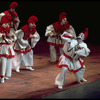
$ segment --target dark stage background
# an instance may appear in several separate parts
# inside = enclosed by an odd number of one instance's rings
[[[89,42],[95,44],[100,45],[100,35],[99,29],[100,31],[100,24],[99,26],[100,20],[100,13],[99,15],[100,9],[100,1],[73,1],[75,0],[67,1],[68,0],[62,1],[64,0],[56,1],[54,0],[50,1],[44,0],[46,1],[36,0],[37,1],[31,0],[15,0],[13,1],[17,1],[18,5],[19,5],[17,9],[16,10],[19,16],[21,22],[20,23],[19,28],[27,23],[28,18],[32,15],[33,15],[37,16],[39,21],[36,23],[37,27],[37,30],[41,37],[42,38],[46,36],[44,36],[46,27],[50,24],[54,23],[54,22],[58,21],[58,17],[61,12],[63,11],[67,13],[67,17],[69,24],[70,24],[74,27],[77,34],[77,35],[87,27],[89,28],[89,34],[87,38],[86,42]],[[8,0],[5,1],[3,0],[1,1],[0,2],[0,12],[2,12],[8,9],[9,9],[9,5],[13,0],[8,1]]]

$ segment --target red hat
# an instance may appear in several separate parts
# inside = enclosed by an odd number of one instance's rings
[[[86,40],[88,33],[88,28],[85,28],[85,30],[79,34],[78,38],[81,38],[82,40]]]
[[[84,31],[84,40],[86,40],[88,33],[88,29],[87,27]]]
[[[16,9],[18,6],[17,2],[12,2],[9,7],[13,9]]]
[[[8,15],[4,15],[1,19],[1,24],[8,23],[11,21],[12,17]]]
[[[28,23],[34,23],[38,22],[38,18],[35,16],[31,16],[30,18],[29,16]]]
[[[65,12],[61,12],[59,15],[59,20],[61,23],[62,19],[66,18],[66,14],[67,15]]]

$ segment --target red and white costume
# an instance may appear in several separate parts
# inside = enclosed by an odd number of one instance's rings
[[[45,35],[46,36],[48,37],[47,42],[50,46],[50,60],[51,62],[55,62],[57,59],[56,51],[55,47],[59,47],[60,55],[64,52],[63,51],[62,49],[64,44],[64,41],[61,37],[62,33],[67,30],[69,30],[73,31],[74,35],[75,33],[75,32],[74,28],[70,25],[69,25],[67,21],[66,22],[64,25],[61,25],[61,21],[65,18],[66,18],[66,14],[67,13],[63,12],[59,15],[59,21],[52,24],[48,26],[47,26],[46,30]]]
[[[30,29],[29,24],[24,25],[21,29],[20,29],[16,31],[17,40],[14,45],[14,50],[16,54],[15,58],[13,60],[13,68],[17,69],[15,68],[20,67],[21,62],[22,64],[22,66],[33,66],[33,52],[32,48],[34,48],[37,43],[40,39],[40,36],[36,30],[36,28],[35,27],[31,28]],[[35,23],[37,20],[36,21],[34,16],[31,16],[28,21],[28,23]],[[33,38],[29,38],[30,34],[31,34],[35,37]]]
[[[63,36],[62,34],[62,39],[63,37],[65,41],[66,40],[65,44],[63,48],[64,52],[61,56],[57,65],[58,68],[62,68],[61,72],[58,74],[55,80],[55,84],[61,86],[63,86],[65,81],[66,75],[67,70],[69,70],[69,71],[74,73],[78,82],[80,83],[82,79],[83,82],[84,81],[83,74],[85,70],[85,67],[84,62],[81,58],[83,55],[83,57],[87,57],[89,55],[90,51],[88,47],[87,48],[87,44],[82,41],[80,42],[76,39],[71,39],[68,37],[67,36],[68,36],[68,32],[64,32]],[[78,37],[79,38],[81,38],[81,40],[85,40],[87,36],[88,32],[88,31],[83,32],[85,33],[80,33]],[[79,45],[81,48],[82,49],[78,49],[77,45]],[[70,34],[69,36],[71,36]],[[66,39],[65,37],[66,36]]]
[[[2,17],[2,16],[7,15],[11,16],[12,18],[11,22],[10,23],[10,33],[15,33],[15,32],[18,28],[20,21],[18,15],[16,11],[11,12],[10,10],[11,9],[16,9],[18,6],[17,2],[12,2],[9,7],[10,9],[8,10],[5,11],[0,14],[0,21]]]
[[[12,42],[15,41],[14,38],[14,36],[11,38],[7,36],[7,34],[10,34],[10,28],[8,27],[4,28],[4,27],[0,25],[0,56],[1,60],[0,64],[1,62],[0,71],[0,75],[1,79],[5,77],[5,76],[10,77],[11,77],[11,75],[12,69],[11,71],[12,65],[12,58],[14,58],[15,54],[15,53],[12,46]],[[8,23],[10,22],[10,17],[6,15],[2,17],[1,20],[1,24]],[[4,35],[5,33],[6,35]],[[4,83],[4,80],[3,81]]]

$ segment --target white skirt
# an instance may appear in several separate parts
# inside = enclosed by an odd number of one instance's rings
[[[79,69],[83,68],[84,62],[82,59],[76,60],[72,60],[68,58],[63,55],[62,55],[59,60],[58,64],[57,65],[58,68],[67,67],[70,72],[75,72],[79,71]]]

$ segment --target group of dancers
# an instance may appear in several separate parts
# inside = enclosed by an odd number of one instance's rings
[[[23,26],[19,29],[18,28],[20,21],[17,12],[14,10],[18,7],[18,3],[16,2],[12,2],[9,7],[9,9],[5,11],[0,14],[0,61],[0,82],[3,83],[5,82],[5,79],[9,79],[10,76],[11,78],[12,69],[14,69],[17,71],[15,72],[20,72],[20,64],[22,64],[22,66],[26,66],[26,69],[31,70],[31,71],[35,69],[32,68],[33,64],[33,52],[32,48],[34,48],[37,43],[40,39],[40,35],[38,33],[36,29],[36,24],[34,23],[38,22],[38,18],[37,17],[33,15],[29,17],[28,22],[27,24]]]
[[[66,15],[68,15],[64,12],[61,12],[59,15],[59,21],[52,24],[48,26],[47,25],[45,36],[47,36],[48,37],[47,42],[50,46],[49,48],[50,52],[50,62],[55,62],[57,61],[56,48],[57,47],[59,47],[60,55],[59,60],[56,66],[57,68],[61,68],[61,72],[59,73],[55,79],[55,85],[57,85],[59,89],[62,89],[65,82],[66,77],[66,73],[68,69],[69,71],[74,73],[76,77],[78,83],[84,82],[88,81],[87,80],[83,78],[84,73],[85,69],[84,60],[83,62],[82,57],[86,57],[88,56],[90,52],[89,47],[88,49],[86,42],[85,44],[84,39],[85,41],[88,35],[88,28],[86,28],[81,32],[80,33],[78,36],[76,36],[75,29],[68,23]]]
[[[38,22],[38,18],[37,17],[33,15],[29,17],[28,22],[27,24],[23,26],[19,29],[18,28],[20,21],[17,12],[14,10],[18,7],[18,3],[16,2],[12,2],[9,7],[9,9],[5,11],[0,14],[0,61],[0,82],[3,83],[5,82],[5,79],[9,79],[10,76],[11,78],[12,69],[14,69],[17,71],[15,72],[20,72],[20,65],[27,67],[25,68],[32,71],[33,71],[33,52],[32,48],[34,48],[37,43],[40,39],[40,36],[36,29],[36,22]],[[88,34],[88,28],[87,28],[83,31],[77,36],[76,37],[75,29],[68,23],[67,19],[67,15],[65,12],[61,12],[59,15],[59,20],[47,26],[45,34],[46,37],[48,37],[47,39],[47,43],[51,46],[49,47],[50,55],[50,63],[57,62],[57,64],[56,67],[61,69],[61,71],[57,76],[55,79],[55,85],[57,85],[59,89],[62,89],[64,85],[66,77],[66,74],[67,70],[74,73],[78,82],[79,83],[84,82],[88,81],[87,80],[83,78],[85,67],[84,62],[81,57],[86,57],[89,55],[90,51],[87,45],[84,41],[87,38]],[[59,47],[60,55],[58,63],[57,60],[56,47]]]

